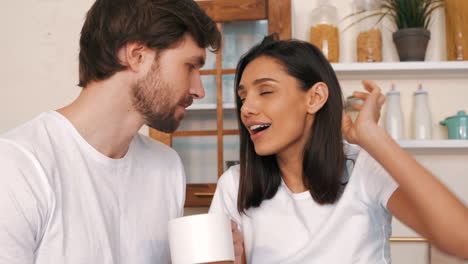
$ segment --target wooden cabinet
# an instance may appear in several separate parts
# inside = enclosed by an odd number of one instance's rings
[[[177,150],[181,156],[188,179],[186,199],[186,207],[195,206],[209,206],[215,189],[217,178],[226,170],[226,161],[239,160],[238,155],[233,154],[234,150],[229,154],[230,158],[226,160],[226,145],[235,146],[238,132],[234,109],[234,91],[232,86],[236,63],[239,58],[239,52],[243,53],[261,39],[259,35],[278,33],[281,39],[291,39],[291,0],[200,0],[196,1],[217,24],[219,29],[223,34],[223,47],[212,58],[210,67],[210,58],[207,58],[208,65],[201,72],[207,96],[202,103],[194,104],[189,111],[186,119],[194,121],[199,120],[197,124],[187,128],[182,124],[178,131],[171,134],[162,133],[150,128],[150,137],[161,141]],[[248,33],[226,34],[229,30],[236,31],[237,23],[241,23],[240,28],[244,27]],[[233,49],[232,45],[242,45],[237,51],[237,55],[232,53]],[[251,33],[252,29],[257,32]]]

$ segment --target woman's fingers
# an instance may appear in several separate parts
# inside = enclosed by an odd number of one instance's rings
[[[360,99],[365,101],[369,95],[369,93],[355,91],[354,93],[353,91],[353,97]]]
[[[361,104],[353,104],[353,109],[358,110],[356,111],[361,111],[363,107],[363,105]]]
[[[381,92],[381,90],[379,86],[374,82],[369,80],[363,80],[362,83],[364,86],[364,87],[368,92],[377,94]]]
[[[381,92],[379,95],[378,102],[379,106],[381,107],[385,102],[385,94],[384,96]]]
[[[241,232],[239,231],[238,226],[232,219],[231,222],[231,227],[233,239],[234,248],[236,259],[242,256],[244,250],[243,241],[243,236]]]
[[[232,220],[231,221],[231,230],[234,231],[238,229],[237,227],[237,223]]]
[[[374,102],[380,107],[384,104],[385,100],[385,96],[381,93],[381,89],[378,85],[371,81],[365,80],[362,81],[364,88],[369,92],[354,92],[353,95],[355,97],[365,101],[369,100],[372,102]],[[352,107],[357,110],[361,110],[363,106],[359,106],[355,105]]]

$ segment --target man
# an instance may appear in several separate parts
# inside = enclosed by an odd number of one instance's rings
[[[170,256],[167,238],[167,225],[169,220],[182,215],[185,196],[185,180],[181,162],[174,150],[136,133],[145,124],[165,132],[171,132],[176,129],[192,101],[204,96],[199,70],[205,62],[205,48],[219,49],[221,37],[216,25],[193,0],[97,0],[88,12],[81,32],[79,62],[79,85],[84,89],[73,103],[58,110],[45,113],[0,137],[0,264],[60,264],[65,263],[114,264],[118,263],[141,264],[170,263]]]

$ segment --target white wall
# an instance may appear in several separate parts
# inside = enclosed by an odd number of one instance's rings
[[[95,0],[22,0],[20,1],[9,1],[0,8],[0,27],[2,48],[0,50],[0,56],[2,63],[0,67],[0,77],[2,81],[0,88],[0,133],[4,132],[35,117],[42,112],[59,108],[69,103],[78,96],[81,90],[78,86],[78,60],[80,31],[87,11]],[[145,125],[139,132],[148,135],[148,130]]]
[[[49,0],[45,1],[33,0],[24,0],[20,1],[7,1],[0,10],[0,27],[2,47],[0,51],[0,57],[2,62],[0,70],[1,81],[0,94],[0,133],[9,129],[34,117],[41,112],[58,108],[70,102],[77,96],[81,88],[77,87],[78,79],[78,62],[77,64],[79,34],[86,10],[90,7],[93,1],[89,0]]]

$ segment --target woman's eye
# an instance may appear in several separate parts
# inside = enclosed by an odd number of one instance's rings
[[[266,92],[261,92],[260,95],[270,94],[273,92],[269,91],[264,91]]]
[[[194,68],[196,67],[192,64],[188,64],[189,71],[190,70],[196,69]]]

